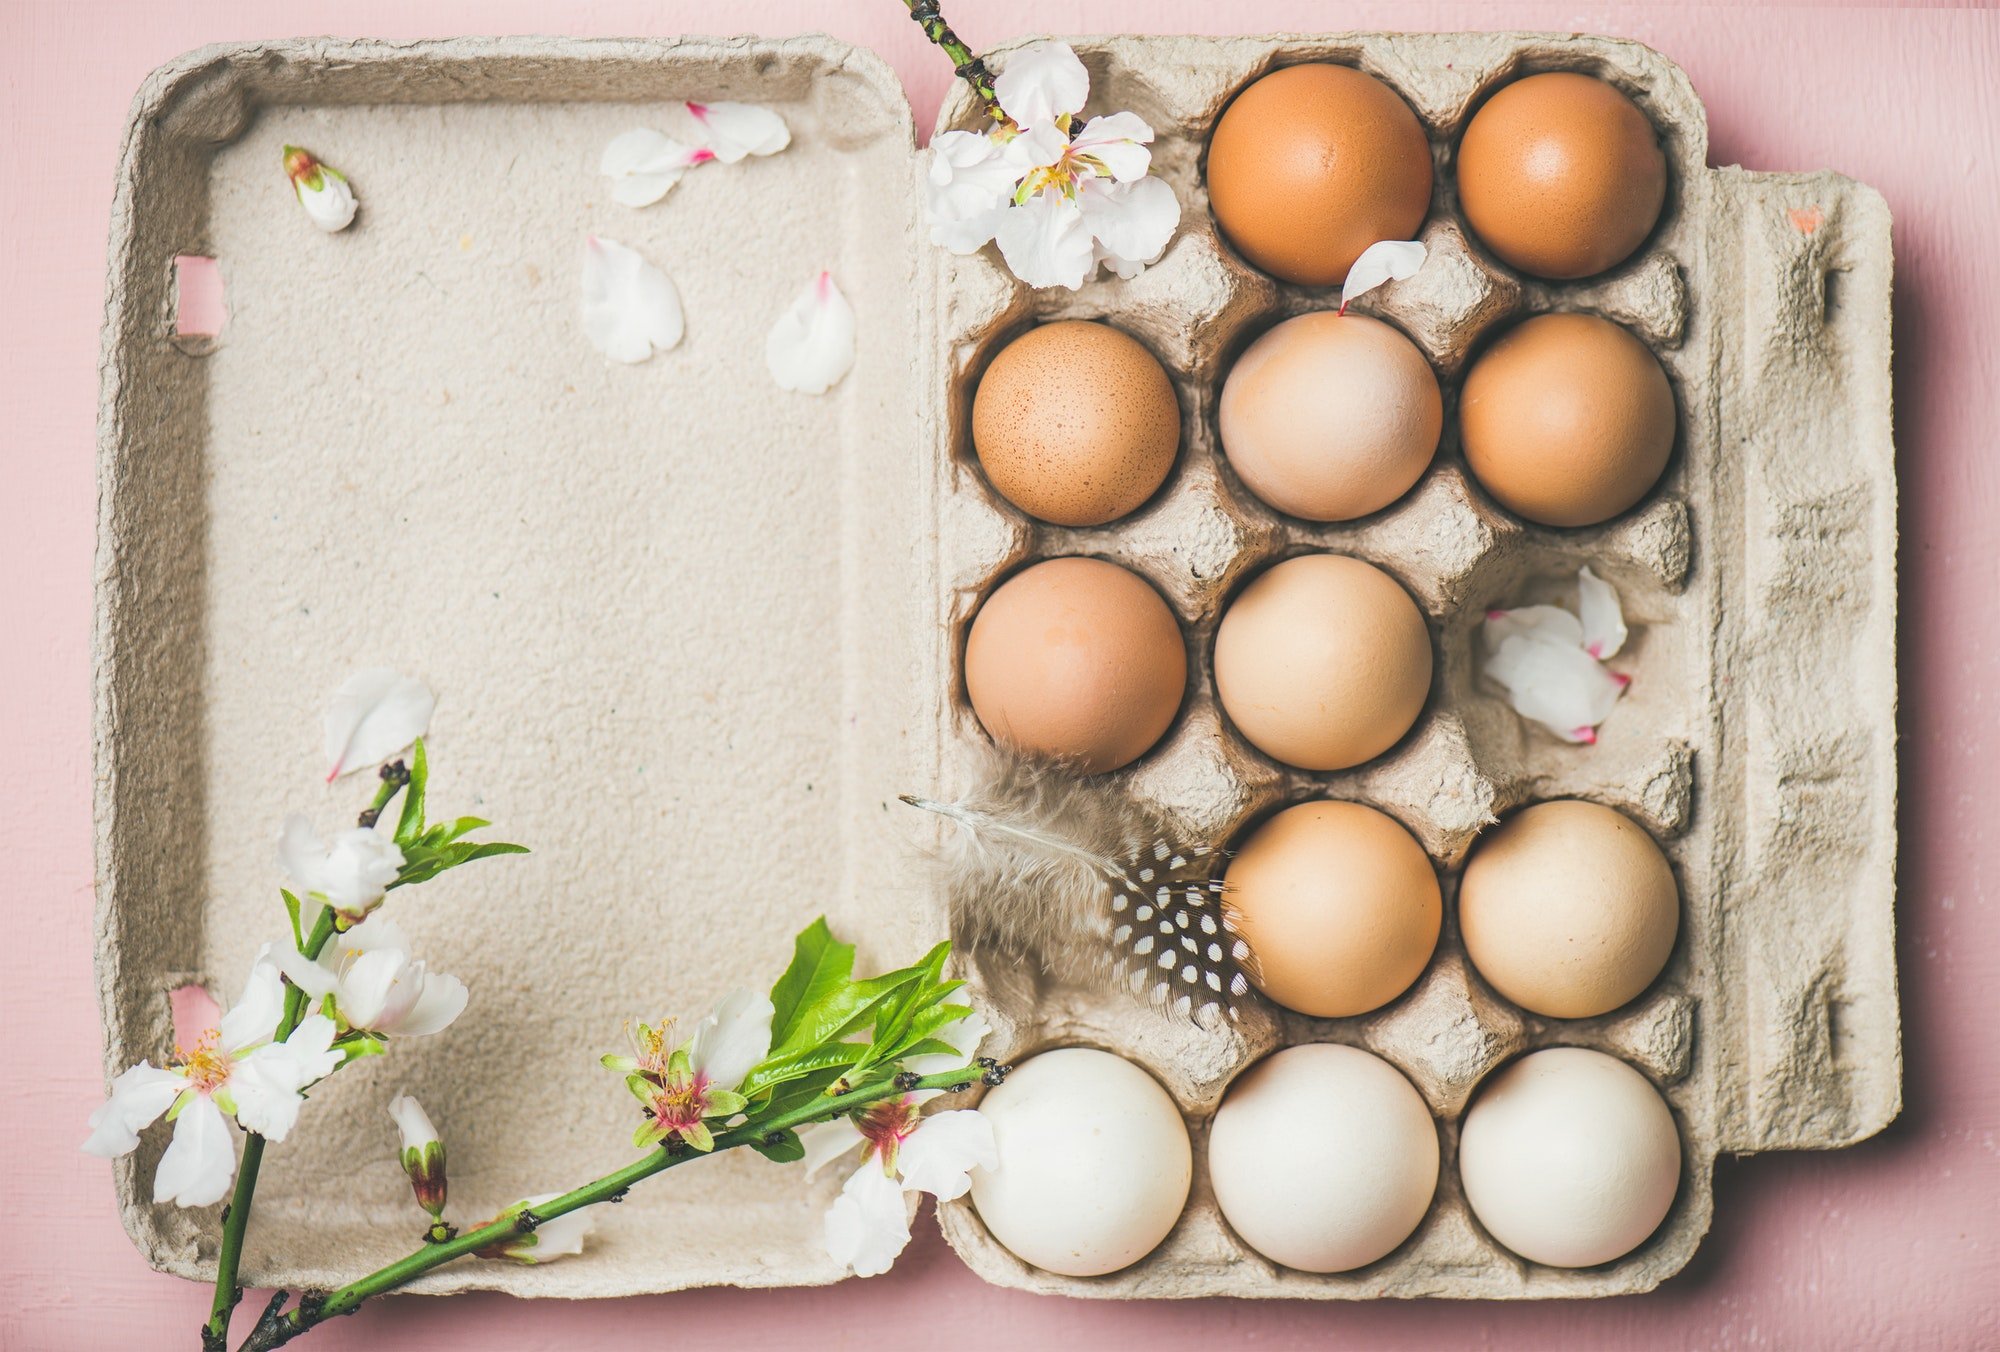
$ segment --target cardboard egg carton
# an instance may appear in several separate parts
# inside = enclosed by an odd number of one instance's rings
[[[992,1241],[964,1202],[944,1209],[950,1241],[989,1280],[1090,1295],[1599,1294],[1648,1286],[1684,1261],[1705,1226],[1714,1153],[1843,1144],[1893,1116],[1899,1085],[1892,940],[1894,487],[1888,429],[1888,222],[1877,196],[1840,178],[1706,170],[1700,107],[1677,70],[1640,46],[1587,39],[1448,35],[1080,41],[1098,111],[1130,107],[1162,131],[1155,158],[1184,203],[1183,226],[1160,264],[1132,282],[1030,294],[988,258],[950,259],[927,244],[909,106],[879,58],[829,39],[294,41],[205,48],[154,73],[134,100],[112,219],[100,431],[96,738],[99,984],[108,1073],[172,1050],[169,992],[192,983],[230,1000],[258,946],[282,930],[270,841],[287,810],[341,826],[367,787],[318,788],[318,702],[358,665],[399,665],[437,687],[431,802],[484,816],[536,854],[478,865],[390,903],[427,958],[473,990],[461,1025],[342,1072],[266,1159],[242,1275],[251,1286],[328,1287],[407,1252],[417,1231],[383,1103],[415,1089],[451,1142],[453,1220],[472,1222],[525,1194],[571,1185],[629,1160],[629,1101],[596,1062],[634,1018],[698,1014],[732,986],[769,984],[798,929],[820,912],[878,968],[909,960],[948,923],[900,791],[950,791],[978,737],[957,664],[966,620],[1001,575],[1032,556],[1099,552],[1155,581],[1190,635],[1190,697],[1164,744],[1115,780],[1223,840],[1275,804],[1328,793],[1375,803],[1413,829],[1448,877],[1491,816],[1534,798],[1580,793],[1629,810],[1668,847],[1687,897],[1682,941],[1661,984],[1616,1017],[1557,1027],[1506,1009],[1467,971],[1452,928],[1419,986],[1371,1017],[1316,1023],[1253,1002],[1222,1038],[1020,972],[970,971],[1012,1054],[1088,1041],[1145,1064],[1186,1108],[1196,1136],[1197,1192],[1168,1243],[1127,1272],[1084,1282],[1028,1271]],[[1332,303],[1248,271],[1214,237],[1198,172],[1208,129],[1235,87],[1281,60],[1356,62],[1411,100],[1441,157],[1427,266],[1363,305],[1409,333],[1453,381],[1478,336],[1523,310],[1582,305],[1632,325],[1662,355],[1682,401],[1682,440],[1663,486],[1632,514],[1596,531],[1549,532],[1507,521],[1464,481],[1453,439],[1404,503],[1354,526],[1301,529],[1234,486],[1214,447],[1214,402],[1233,354],[1279,316]],[[1276,1270],[1234,1241],[1206,1194],[1201,1128],[1234,1072],[1270,1046],[1327,1037],[1367,1044],[1408,1072],[1446,1125],[1440,1199],[1412,1244],[1364,1272],[1326,1279]],[[1683,1128],[1688,1178],[1662,1233],[1627,1261],[1583,1274],[1528,1268],[1487,1242],[1457,1200],[1451,1122],[1484,1073],[1521,1048],[1573,1041],[1616,1051],[1663,1085]],[[1207,651],[1220,607],[1263,562],[1314,547],[1369,557],[1408,585],[1432,621],[1438,672],[1425,718],[1391,755],[1343,776],[1302,776],[1262,760],[1228,735],[1208,688]],[[1448,152],[1468,107],[1511,72],[1590,68],[1630,89],[1665,132],[1675,177],[1663,226],[1638,260],[1586,286],[1542,286],[1490,265],[1454,226]],[[972,383],[997,346],[1035,321],[1102,316],[1146,342],[1173,374],[1185,418],[1182,461],[1155,502],[1096,532],[1037,528],[988,493],[964,438]],[[417,1287],[571,1297],[835,1281],[820,1216],[842,1180],[728,1157],[671,1174],[601,1212],[587,1262],[449,1265]],[[1637,680],[1590,751],[1545,744],[1477,681],[1470,643],[1481,610],[1555,587],[1588,557],[1625,595]],[[794,131],[782,155],[691,172],[664,203],[638,212],[611,203],[596,157],[631,126],[682,132],[682,98],[770,103]],[[576,330],[580,240],[595,231],[639,249],[675,278],[689,318],[686,342],[636,368],[607,363]],[[771,389],[759,355],[768,326],[822,265],[855,303],[861,335],[856,369],[823,400]],[[159,1132],[114,1168],[123,1221],[156,1267],[212,1278],[218,1217],[150,1203]],[[302,216],[278,167],[288,141],[345,171],[363,203],[351,230],[323,237]],[[176,331],[176,258],[215,258],[229,315],[219,334]],[[943,125],[972,123],[956,94]]]
[[[1327,796],[1383,809],[1419,838],[1444,876],[1446,927],[1433,963],[1405,996],[1361,1018],[1313,1020],[1254,997],[1224,1032],[1171,1023],[1130,1000],[1056,988],[997,960],[979,976],[1013,1058],[1080,1042],[1124,1054],[1155,1073],[1185,1111],[1197,1150],[1194,1189],[1180,1224],[1154,1254],[1118,1274],[1079,1280],[1030,1269],[987,1235],[968,1200],[943,1209],[950,1242],[990,1281],[1093,1297],[1595,1296],[1648,1289],[1684,1265],[1710,1224],[1712,1159],[1720,1152],[1841,1146],[1884,1126],[1900,1105],[1893,960],[1895,491],[1889,427],[1889,216],[1875,192],[1834,175],[1765,175],[1707,168],[1704,111],[1682,72],[1642,45],[1593,38],[1450,34],[1247,38],[1112,38],[1075,44],[1092,75],[1090,112],[1133,109],[1159,131],[1153,161],[1183,202],[1183,226],[1162,260],[1134,281],[1097,280],[1078,292],[1024,290],[990,256],[940,261],[941,338],[950,366],[941,624],[957,641],[996,582],[1034,558],[1087,553],[1132,567],[1167,597],[1189,639],[1189,692],[1178,719],[1154,751],[1111,781],[1170,812],[1201,839],[1228,846],[1282,805]],[[1202,172],[1207,136],[1235,91],[1272,68],[1305,60],[1352,64],[1384,80],[1413,107],[1430,137],[1436,178],[1423,269],[1356,304],[1406,333],[1432,361],[1445,394],[1446,432],[1432,467],[1403,500],[1359,522],[1314,525],[1274,513],[1237,479],[1219,448],[1215,408],[1234,357],[1275,321],[1338,305],[1337,288],[1295,287],[1239,259],[1208,215]],[[1326,1039],[1367,1047],[1406,1073],[1438,1118],[1445,1154],[1436,1201],[1415,1235],[1391,1256],[1349,1274],[1311,1275],[1272,1264],[1237,1239],[1217,1209],[1205,1170],[1206,1127],[1236,1073],[1273,1048]],[[1646,1074],[1671,1103],[1685,1147],[1682,1185],[1672,1212],[1651,1240],[1620,1261],[1576,1272],[1521,1261],[1487,1236],[1466,1207],[1455,1170],[1457,1123],[1484,1077],[1518,1053],[1561,1044],[1616,1054]],[[1457,873],[1481,830],[1514,807],[1559,796],[1602,801],[1641,821],[1669,854],[1684,897],[1681,935],[1665,974],[1634,1003],[1599,1019],[1550,1021],[1509,1005],[1471,970],[1455,926]],[[1247,579],[1272,561],[1317,550],[1360,556],[1397,577],[1429,619],[1437,668],[1424,716],[1389,754],[1349,771],[1315,775],[1274,762],[1233,732],[1214,695],[1211,666],[1217,620]],[[1483,343],[1520,316],[1586,310],[1625,324],[1658,354],[1676,391],[1681,426],[1669,471],[1640,505],[1598,528],[1554,531],[1508,516],[1470,480],[1456,437],[1457,384]],[[1644,248],[1610,273],[1578,283],[1545,282],[1507,269],[1471,238],[1456,208],[1452,156],[1466,121],[1485,96],[1516,75],[1559,68],[1602,76],[1631,95],[1659,127],[1672,174],[1666,209]],[[1136,514],[1102,527],[1069,530],[1027,520],[983,484],[968,433],[970,400],[985,362],[1031,324],[1078,317],[1109,322],[1142,340],[1171,372],[1184,414],[1182,459],[1166,486]],[[1615,664],[1635,679],[1591,746],[1569,746],[1523,722],[1478,672],[1477,628],[1487,609],[1568,595],[1584,563],[1618,587],[1634,637]],[[976,127],[979,110],[955,90],[939,129]],[[984,738],[963,697],[952,712],[957,749]]]

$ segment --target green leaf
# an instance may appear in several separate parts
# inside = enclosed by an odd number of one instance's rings
[[[295,949],[302,951],[306,945],[301,924],[301,901],[288,890],[280,889],[286,907],[294,939]]]
[[[773,1046],[783,1045],[790,1037],[801,1012],[818,1003],[850,980],[855,951],[852,945],[836,943],[823,915],[796,936],[793,960],[772,989],[773,1019]]]
[[[371,1056],[383,1055],[388,1050],[384,1039],[374,1034],[358,1031],[338,1039],[331,1048],[344,1056],[343,1065]]]
[[[768,1159],[781,1164],[798,1161],[804,1158],[805,1149],[797,1133],[789,1129],[776,1134],[775,1139],[760,1137],[750,1142],[751,1148]]]
[[[425,829],[421,837],[422,843],[434,846],[447,845],[469,832],[492,825],[488,820],[467,816],[450,821],[434,824]]]
[[[744,1095],[752,1097],[765,1090],[823,1070],[843,1070],[855,1064],[868,1049],[864,1043],[835,1043],[829,1045],[811,1048],[768,1059],[752,1069],[740,1086],[740,1090]]]
[[[428,770],[427,755],[423,739],[419,737],[414,742],[403,806],[394,837],[399,844],[414,842],[423,829]]]

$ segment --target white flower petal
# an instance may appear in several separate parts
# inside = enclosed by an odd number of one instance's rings
[[[749,155],[766,156],[785,149],[790,144],[790,132],[782,117],[771,109],[756,105],[732,102],[700,103],[689,100],[685,105],[688,111],[703,127],[707,145],[722,164],[735,163]]]
[[[1092,118],[1070,144],[1069,153],[1074,156],[1085,156],[1100,163],[1112,178],[1120,182],[1136,181],[1146,176],[1150,167],[1150,150],[1146,147],[1154,138],[1153,129],[1142,119],[1129,111]]]
[[[441,973],[425,973],[422,978],[420,994],[396,1025],[382,1030],[400,1036],[428,1036],[442,1031],[451,1025],[464,1010],[468,1002],[469,993],[464,983],[454,976]]]
[[[992,240],[999,215],[1010,202],[1021,173],[990,135],[954,130],[940,134],[931,141],[925,194],[926,218],[932,242],[959,254],[972,254]]]
[[[154,1067],[144,1060],[113,1079],[107,1101],[91,1113],[87,1121],[92,1133],[81,1148],[87,1153],[107,1158],[122,1156],[138,1146],[138,1134],[164,1114],[188,1083],[181,1073]]]
[[[1343,285],[1340,307],[1343,312],[1350,302],[1392,280],[1403,280],[1415,274],[1427,257],[1426,245],[1416,241],[1379,241],[1367,247],[1350,267]]]
[[[154,1203],[172,1202],[183,1207],[207,1206],[221,1200],[230,1189],[236,1166],[235,1143],[220,1108],[206,1095],[195,1095],[175,1119],[172,1140],[160,1161],[154,1177]]]
[[[270,949],[267,944],[257,954],[238,1000],[221,1018],[218,1025],[218,1047],[223,1052],[234,1052],[267,1040],[274,1034],[283,1012],[284,997],[279,970],[268,958]]]
[[[365,915],[379,903],[404,863],[404,855],[392,839],[373,828],[352,827],[337,834],[330,848],[321,846],[305,818],[295,813],[287,818],[280,838],[279,861],[287,874],[306,892],[320,896],[337,911],[348,916]]]
[[[1567,742],[1595,742],[1595,727],[1606,718],[1625,685],[1579,647],[1552,644],[1518,633],[1504,639],[1485,662],[1484,672],[1507,689],[1511,704],[1521,716],[1544,725]]]
[[[275,1142],[285,1139],[304,1101],[302,1091],[332,1072],[341,1063],[341,1054],[330,1049],[336,1032],[333,1022],[321,1014],[306,1017],[284,1043],[261,1046],[237,1062],[228,1081],[229,1096],[234,1100],[237,1119],[242,1126]]]
[[[582,326],[587,337],[607,358],[628,364],[646,361],[657,351],[669,350],[679,343],[684,333],[684,317],[678,292],[665,273],[632,250],[607,237],[593,236],[587,238],[582,269]]]
[[[861,1277],[885,1274],[909,1242],[909,1204],[901,1187],[885,1173],[879,1162],[870,1157],[849,1179],[825,1216],[825,1242],[830,1258]]]
[[[928,1193],[943,1202],[958,1198],[970,1190],[969,1172],[975,1168],[995,1169],[999,1166],[991,1122],[975,1110],[952,1110],[924,1117],[897,1150],[897,1162],[904,1188]]]
[[[422,1150],[426,1145],[440,1141],[437,1130],[419,1101],[406,1092],[400,1092],[390,1100],[387,1109],[397,1126],[402,1150]]]
[[[410,964],[405,954],[390,950],[363,952],[340,970],[335,1002],[342,1017],[354,1028],[377,1029],[390,1020],[383,1017],[396,997],[398,980]],[[414,1002],[415,992],[404,991],[406,1001]],[[395,1012],[399,1017],[405,1009],[399,1007]]]
[[[708,147],[690,146],[654,130],[640,128],[623,133],[608,144],[600,160],[600,173],[613,180],[613,200],[623,205],[641,207],[660,201],[689,169],[717,157]]]
[[[351,675],[338,689],[324,717],[325,755],[329,763],[328,780],[379,764],[409,746],[426,732],[437,701],[433,692],[422,681],[387,668],[370,668]]]
[[[829,1122],[811,1123],[799,1129],[798,1134],[805,1153],[804,1158],[806,1177],[812,1177],[828,1164],[846,1155],[865,1142],[865,1138],[850,1117],[842,1116]]]
[[[1581,648],[1583,631],[1577,617],[1561,607],[1545,604],[1489,612],[1482,625],[1482,639],[1488,651],[1495,651],[1508,639],[1518,636],[1560,647]]]
[[[779,318],[767,336],[766,359],[771,376],[782,389],[820,395],[839,382],[852,367],[855,359],[855,317],[851,306],[827,270],[820,272]]]
[[[1130,279],[1161,257],[1180,221],[1180,205],[1170,186],[1157,177],[1145,177],[1129,183],[1111,183],[1099,178],[1085,181],[1081,190],[1081,208],[1085,227],[1095,243],[1095,259],[1109,264],[1121,278]]]
[[[688,1045],[689,1065],[696,1073],[705,1075],[711,1087],[734,1091],[753,1067],[769,1053],[774,1008],[768,997],[740,988],[729,995],[699,1023]]]
[[[1628,636],[1617,592],[1609,583],[1600,578],[1586,565],[1580,570],[1578,578],[1578,610],[1581,632],[1580,640],[1587,653],[1601,661],[1610,659],[1621,650]]]
[[[1094,270],[1097,259],[1092,237],[1079,204],[1052,192],[1042,192],[1020,205],[1002,212],[994,235],[1007,265],[1016,276],[1031,287],[1062,286],[1072,290],[1079,289]]]
[[[595,1222],[589,1208],[582,1208],[559,1217],[542,1220],[533,1231],[513,1237],[503,1243],[504,1255],[519,1262],[537,1264],[581,1253]],[[531,1209],[564,1194],[546,1193],[525,1198],[518,1206],[523,1209]]]
[[[1052,125],[1059,117],[1080,111],[1088,98],[1089,74],[1068,44],[1044,41],[1008,53],[1004,68],[994,81],[994,90],[1004,112],[1016,123],[1025,128]]]
[[[1070,150],[1071,142],[1067,133],[1053,124],[1025,128],[1001,142],[1001,158],[1019,178],[1033,170],[1058,164]]]

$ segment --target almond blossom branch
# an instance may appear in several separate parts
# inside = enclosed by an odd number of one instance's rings
[[[280,1312],[288,1293],[279,1290],[238,1352],[271,1352],[330,1318],[351,1313],[369,1299],[401,1287],[427,1271],[533,1231],[538,1226],[589,1206],[621,1200],[632,1185],[691,1160],[742,1146],[754,1146],[768,1138],[813,1122],[831,1121],[908,1092],[968,1090],[975,1079],[991,1086],[1004,1080],[1008,1067],[984,1060],[927,1076],[893,1075],[718,1134],[709,1152],[663,1147],[630,1164],[553,1199],[506,1215],[441,1243],[428,1243],[413,1253],[327,1295],[306,1294],[290,1312]]]
[[[246,1132],[242,1156],[230,1202],[225,1210],[211,1315],[202,1332],[204,1352],[216,1352],[225,1347],[230,1320],[244,1293],[238,1282],[243,1244],[266,1140],[261,1134]],[[410,773],[402,760],[381,767],[381,782],[369,806],[358,813],[358,826],[371,829],[387,805],[410,781]],[[331,906],[322,905],[300,951],[309,959],[317,959],[336,930],[336,916]],[[284,1009],[274,1040],[282,1042],[295,1030],[305,1010],[306,992],[295,984],[287,984]]]
[[[996,118],[1002,117],[992,76],[981,59],[974,54],[942,18],[937,0],[905,0],[911,18],[921,26],[927,38],[953,60],[955,74],[966,82],[981,101],[990,115]]]

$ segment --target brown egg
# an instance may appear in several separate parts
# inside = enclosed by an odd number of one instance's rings
[[[1536,804],[1511,816],[1480,840],[1466,868],[1458,896],[1459,924],[1469,957],[1481,976],[1506,998],[1532,1012],[1556,1018],[1592,1017],[1614,1010],[1640,995],[1657,978],[1672,951],[1679,924],[1679,893],[1666,856],[1642,828],[1614,809],[1574,799]]]
[[[1312,521],[1345,521],[1377,511],[1404,495],[1424,473],[1438,444],[1443,404],[1436,379],[1422,352],[1390,325],[1369,317],[1325,311],[1290,318],[1261,336],[1242,354],[1228,376],[1219,401],[1219,427],[1225,453],[1247,487],[1276,509]]]
[[[1135,574],[1110,562],[1067,556],[1036,564],[1008,579],[989,597],[971,625],[964,664],[969,698],[982,725],[997,740],[1026,752],[1070,760],[1088,774],[1119,768],[1146,753],[1172,723],[1186,685],[1186,649],[1175,618],[1156,590]]]
[[[1428,695],[1433,657],[1423,616],[1404,589],[1383,571],[1363,561],[1335,554],[1311,554],[1280,562],[1253,580],[1225,612],[1215,640],[1214,673],[1218,698],[1238,731],[1255,746],[1279,761],[1313,771],[1342,770],[1375,757],[1396,743],[1414,723]]]
[[[1545,526],[1574,527],[1602,522],[1632,507],[1655,485],[1666,465],[1675,439],[1676,413],[1673,393],[1660,363],[1643,343],[1619,325],[1584,313],[1537,315],[1511,329],[1478,358],[1463,381],[1459,412],[1462,444],[1470,472],[1503,507]]]
[[[1277,70],[1245,87],[1226,109],[1210,140],[1206,173],[1211,209],[1225,237],[1252,265],[1287,281],[1322,286],[1341,283],[1355,259],[1375,241],[1413,239],[1428,209],[1432,183],[1431,151],[1422,127],[1408,105],[1383,82],[1347,66],[1306,63]]]
[[[1180,418],[1176,396],[1163,365],[1142,344],[1120,330],[1092,321],[1061,321],[1033,328],[1001,349],[982,377],[973,402],[972,427],[974,446],[990,483],[1009,501],[1034,517],[1064,526],[1093,526],[1119,518],[1146,502],[1171,471],[1179,446]]]
[[[1439,937],[1442,909],[1439,884],[1423,848],[1399,823],[1377,810],[1356,803],[1320,801],[1290,807],[1264,823],[1236,853],[1225,874],[1224,902],[1251,954],[1256,986],[1278,1004],[1315,1017],[1347,1017],[1381,1007],[1405,991],[1426,968]]]
[[[1456,162],[1458,192],[1466,219],[1479,239],[1507,264],[1544,278],[1571,279],[1597,274],[1625,260],[1646,240],[1659,216],[1666,195],[1667,165],[1653,124],[1629,98],[1605,81],[1575,73],[1547,73],[1522,78],[1500,89],[1476,113],[1463,135]]]

